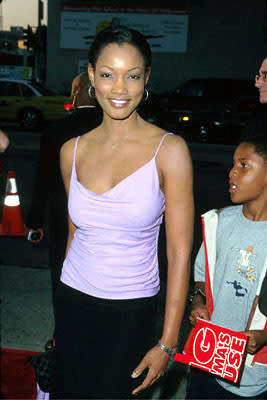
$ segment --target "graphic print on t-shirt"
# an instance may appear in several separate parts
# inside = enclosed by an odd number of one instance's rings
[[[248,292],[246,288],[242,287],[241,283],[236,281],[235,279],[232,283],[231,281],[226,281],[227,284],[232,284],[235,291],[235,296],[240,297],[244,297],[247,292]]]
[[[246,250],[240,249],[233,249],[232,247],[232,251],[237,251],[240,255],[240,256],[237,261],[237,272],[242,276],[248,280],[253,283],[256,279],[254,269],[255,271],[255,267],[253,265],[253,259],[255,259],[257,254],[253,254],[253,246],[248,246]]]

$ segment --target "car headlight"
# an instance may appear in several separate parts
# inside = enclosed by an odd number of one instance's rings
[[[185,121],[186,122],[190,120],[189,116],[182,116],[182,121]]]

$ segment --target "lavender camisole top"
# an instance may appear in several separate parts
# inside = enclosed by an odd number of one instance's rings
[[[76,153],[79,137],[76,139],[70,185],[68,207],[70,217],[77,229],[62,268],[61,281],[72,288],[95,297],[110,299],[129,299],[154,296],[159,290],[159,279],[157,249],[159,229],[165,208],[165,197],[160,188],[158,173],[156,163],[156,156],[165,137],[172,133],[166,133],[162,138],[152,159],[103,194],[98,194],[84,187],[77,179],[75,163]]]

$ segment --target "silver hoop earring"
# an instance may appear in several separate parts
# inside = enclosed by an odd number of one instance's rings
[[[90,86],[88,90],[88,93],[91,98],[95,99],[95,90],[93,86]]]
[[[149,93],[147,89],[145,88],[144,87],[144,92],[143,99],[142,99],[144,103],[148,98],[149,96]]]

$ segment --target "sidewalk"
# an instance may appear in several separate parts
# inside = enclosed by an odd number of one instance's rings
[[[0,273],[2,302],[1,319],[1,347],[6,348],[39,351],[43,351],[45,342],[50,339],[52,334],[54,325],[51,294],[50,273],[48,269],[33,267],[33,268],[18,266],[0,265]],[[179,399],[184,399],[186,383],[186,366],[176,363],[170,363],[168,372],[161,382],[155,385],[151,391],[151,399],[155,400],[164,398],[172,400]]]
[[[53,321],[53,316],[51,290],[50,273],[48,269],[41,269],[2,265],[0,271],[2,303],[1,318],[1,347],[19,349],[38,351],[43,351],[45,342],[52,336],[54,326]]]

